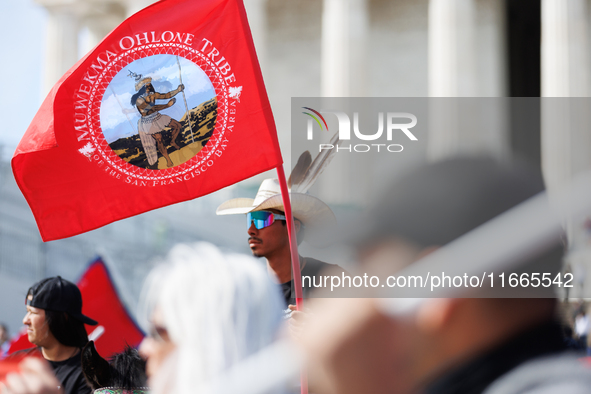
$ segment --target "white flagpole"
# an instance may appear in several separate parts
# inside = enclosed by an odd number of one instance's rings
[[[192,126],[191,117],[188,111],[188,108],[185,94],[183,88],[182,95],[183,93],[184,102],[186,109],[186,113],[187,119],[189,122],[190,130],[191,132],[192,142],[195,142],[193,132]],[[180,84],[184,84],[182,82],[182,76],[180,63],[178,55],[176,57],[179,70],[179,76]]]

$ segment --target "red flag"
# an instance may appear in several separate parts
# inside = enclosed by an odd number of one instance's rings
[[[72,236],[139,213],[201,196],[280,165],[282,161],[273,118],[257,60],[242,0],[164,0],[146,8],[126,20],[64,75],[46,98],[20,143],[12,160],[14,175],[33,212],[44,241]]]
[[[123,351],[126,344],[135,347],[139,345],[145,335],[130,316],[121,301],[106,266],[102,260],[99,258],[90,265],[77,284],[82,294],[83,304],[82,313],[98,322],[97,326],[85,325],[90,339],[98,335],[98,338],[94,339],[97,351],[104,357],[109,357],[115,353]]]
[[[89,338],[94,340],[97,351],[104,357],[109,357],[116,353],[122,352],[127,344],[133,347],[138,347],[144,336],[143,332],[137,325],[135,321],[128,313],[119,297],[108,270],[101,258],[97,258],[88,268],[77,283],[82,295],[83,303],[82,313],[98,322],[97,326],[85,325]],[[16,351],[35,347],[28,340],[26,330],[22,330],[17,338],[12,341],[8,353],[12,354]]]
[[[26,327],[19,332],[18,336],[14,337],[10,342],[10,346],[6,354],[9,355],[17,351],[32,348],[36,346],[29,342],[26,330]]]

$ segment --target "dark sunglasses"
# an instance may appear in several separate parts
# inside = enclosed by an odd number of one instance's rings
[[[276,220],[286,220],[286,216],[267,211],[256,211],[247,213],[247,229],[250,228],[251,224],[254,223],[256,229],[261,229],[269,226]]]

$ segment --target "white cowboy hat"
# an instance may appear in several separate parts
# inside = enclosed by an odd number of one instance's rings
[[[265,179],[262,183],[254,199],[246,198],[238,198],[232,199],[221,204],[216,211],[217,215],[245,214],[249,212],[275,209],[285,212],[280,191],[280,185],[277,179]],[[301,221],[305,226],[316,227],[336,224],[336,217],[330,208],[322,201],[310,195],[301,193],[290,193],[290,197],[292,208],[292,213],[295,218]]]

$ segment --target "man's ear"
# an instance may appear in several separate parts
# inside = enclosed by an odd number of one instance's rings
[[[417,327],[424,332],[433,333],[444,329],[452,319],[454,314],[457,310],[460,300],[451,298],[433,298],[426,300],[420,305],[416,315],[417,323]]]
[[[301,222],[298,220],[294,219],[294,225],[296,232],[296,234],[299,233],[301,226]]]

